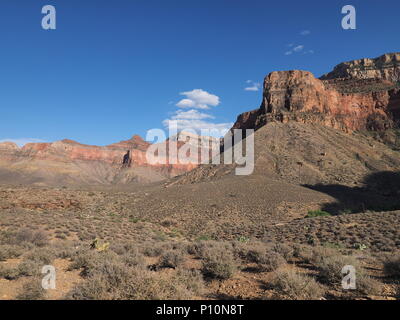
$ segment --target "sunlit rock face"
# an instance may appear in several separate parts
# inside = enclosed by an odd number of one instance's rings
[[[400,118],[400,53],[393,53],[384,55],[375,59],[362,59],[340,64],[331,72],[318,79],[310,72],[297,70],[272,72],[264,80],[262,105],[259,109],[245,113],[239,116],[233,128],[258,128],[264,125],[269,121],[287,122],[292,120],[305,123],[318,123],[348,132],[359,130],[368,130],[381,131],[397,126]]]

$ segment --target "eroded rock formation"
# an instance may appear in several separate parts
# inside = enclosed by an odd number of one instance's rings
[[[384,55],[375,59],[364,59],[343,63],[334,68],[334,70],[318,79],[310,72],[297,70],[272,72],[264,80],[263,100],[260,108],[240,115],[233,128],[253,128],[257,129],[271,121],[287,122],[291,120],[306,123],[318,123],[348,132],[359,130],[368,130],[381,131],[397,126],[400,120],[400,53],[393,53]]]

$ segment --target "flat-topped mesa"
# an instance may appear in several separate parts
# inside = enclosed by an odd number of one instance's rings
[[[359,130],[371,130],[382,131],[396,126],[400,121],[400,84],[392,81],[399,79],[399,54],[389,54],[376,59],[364,59],[346,63],[320,79],[316,78],[311,72],[297,70],[272,72],[264,80],[263,99],[260,109],[245,113],[239,116],[233,128],[252,128],[257,129],[271,121],[277,121],[286,122],[291,120],[306,123],[318,123],[348,132]],[[359,65],[372,66],[368,70],[354,67]]]

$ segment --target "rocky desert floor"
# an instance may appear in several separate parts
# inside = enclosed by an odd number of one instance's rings
[[[239,187],[235,177],[227,176],[218,180],[186,185],[155,184],[144,186],[113,188],[48,188],[4,185],[0,187],[0,299],[314,299],[318,300],[343,299],[399,299],[400,280],[400,211],[345,210],[326,212],[340,198],[337,194],[291,184],[256,175],[240,179]],[[53,265],[56,269],[56,290],[41,289],[42,269],[43,265]],[[357,289],[343,290],[341,270],[346,264],[356,268]]]

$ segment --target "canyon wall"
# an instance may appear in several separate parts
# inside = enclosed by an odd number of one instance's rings
[[[321,124],[348,132],[359,130],[366,130],[381,131],[398,126],[400,119],[400,53],[393,53],[384,55],[375,59],[362,59],[340,64],[331,72],[318,79],[310,72],[297,70],[272,72],[264,80],[262,104],[259,109],[245,113],[239,116],[233,128],[253,128],[258,129],[270,121],[288,122],[292,120],[305,123],[316,123]]]

